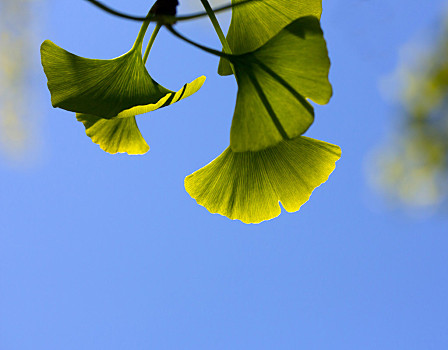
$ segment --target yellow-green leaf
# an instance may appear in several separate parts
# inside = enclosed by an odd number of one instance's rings
[[[172,104],[192,95],[200,89],[206,79],[203,75],[192,82],[184,85],[179,91],[175,92],[165,88],[153,80],[147,71],[142,59],[140,46],[136,45],[127,53],[117,58],[108,60],[88,59],[72,54],[46,39],[41,46],[42,65],[47,78],[53,106],[77,113],[78,120],[83,122],[87,135],[105,151],[111,153],[125,152],[131,154],[142,154],[147,152],[149,148],[139,131],[135,121],[135,115],[146,113]]]
[[[335,164],[341,155],[340,147],[325,142],[302,136],[292,140],[283,141],[277,145],[257,152],[235,152],[229,147],[217,158],[201,169],[186,177],[185,182],[186,191],[200,204],[212,213],[217,213],[232,219],[240,220],[245,223],[258,223],[262,221],[271,219],[279,215],[281,211],[279,201],[287,212],[295,212],[307,201],[314,189],[326,181],[335,168]]]
[[[77,113],[77,119],[84,124],[87,136],[88,136],[105,151],[113,154],[117,153],[140,154],[146,153],[149,149],[149,147],[143,138],[139,130],[135,120],[135,115],[150,112],[163,107],[170,105],[190,96],[199,90],[205,80],[205,76],[201,76],[190,83],[184,85],[180,90],[175,93],[169,93],[156,103],[142,106],[136,106],[121,112],[114,118],[110,119],[105,119],[92,115],[81,113]]]
[[[48,85],[51,95],[52,105],[73,112],[90,114],[104,118],[113,118],[124,110],[140,105],[155,104],[162,98],[172,92],[155,82],[148,73],[142,60],[140,49],[133,48],[127,53],[117,58],[108,60],[88,59],[73,54],[61,48],[47,39],[41,46],[41,55],[43,68],[48,80]]]
[[[328,78],[330,66],[326,45],[318,19],[311,16],[301,18],[286,26],[283,30],[257,50],[245,54],[228,56],[233,64],[238,85],[237,101],[231,129],[230,146],[234,152],[256,151],[273,146],[283,140],[292,139],[304,133],[314,121],[314,111],[308,99],[320,104],[328,103],[332,94],[332,88]]]
[[[106,119],[91,115],[81,114],[76,114],[77,120],[83,123],[85,127],[87,136],[91,138],[93,142],[97,144],[105,151],[112,154],[118,153],[139,154],[144,154],[149,150],[149,146],[144,139],[141,134],[136,123],[135,117],[124,118]]]
[[[321,0],[253,0],[253,1],[237,6],[232,9],[232,18],[227,37],[228,42],[233,54],[243,54],[254,50],[260,47],[277,34],[287,25],[298,18],[311,15],[320,18],[322,11],[322,5]],[[230,66],[225,59],[221,59],[218,73],[222,75],[226,75],[233,74]],[[248,0],[232,0],[232,4],[237,4]]]

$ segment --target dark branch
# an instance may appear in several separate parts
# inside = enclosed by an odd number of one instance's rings
[[[101,9],[110,14],[123,18],[140,22],[150,20],[151,22],[155,22],[159,21],[164,22],[169,22],[173,23],[179,21],[189,20],[199,18],[207,15],[206,12],[195,13],[193,14],[174,17],[175,16],[158,16],[151,13],[144,17],[140,16],[135,16],[124,13],[113,9],[96,0],[86,0],[95,6]],[[223,6],[213,10],[216,13],[224,11],[232,8],[238,6],[248,3],[251,1],[263,1],[261,0],[247,0],[234,5],[233,4]]]
[[[165,23],[165,27],[174,35],[180,39],[204,51],[217,56],[230,60],[234,55],[223,53],[223,52],[212,49],[197,43],[187,38],[175,30],[171,25]]]

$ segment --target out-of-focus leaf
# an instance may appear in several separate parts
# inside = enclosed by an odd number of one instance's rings
[[[401,124],[387,145],[383,146],[377,154],[376,161],[377,166],[375,182],[385,189],[390,197],[407,205],[434,208],[448,198],[448,51],[448,22],[445,18],[444,28],[433,50],[421,50],[413,56],[413,60],[420,56],[418,63],[408,67],[400,67],[404,75],[400,101]],[[425,56],[421,57],[421,52],[425,52]]]
[[[33,82],[34,67],[33,63],[34,57],[31,53],[34,46],[33,41],[39,26],[39,22],[33,12],[33,6],[34,0],[1,0],[0,5],[0,162],[5,155],[7,160],[17,164],[34,160],[35,152],[38,152],[39,125],[40,110],[33,105],[33,99],[28,99],[24,104],[24,96],[33,95]]]

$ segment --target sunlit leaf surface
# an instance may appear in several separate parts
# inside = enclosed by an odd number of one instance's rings
[[[82,114],[77,114],[77,119],[84,124],[87,136],[91,138],[93,142],[97,144],[105,151],[112,154],[118,153],[139,154],[145,154],[149,149],[149,147],[139,131],[135,118],[136,117],[108,119],[105,119],[90,115]]]
[[[250,53],[231,57],[239,87],[238,92],[236,106],[231,129],[230,145],[233,151],[239,152],[260,150],[275,145],[281,141],[294,138],[304,133],[312,123],[314,119],[313,108],[306,99],[310,99],[320,104],[328,103],[332,94],[332,89],[328,77],[330,65],[325,41],[317,18],[309,16],[297,20],[285,27],[282,31],[260,48]]]
[[[321,0],[253,0],[252,2],[233,8],[231,22],[227,36],[227,40],[231,49],[233,54],[240,54],[252,51],[260,47],[277,34],[280,30],[293,21],[301,17],[311,15],[320,18],[322,11],[322,5]],[[227,61],[221,59],[218,71],[220,75],[228,75],[233,73]],[[246,0],[232,0],[232,4],[236,4]]]
[[[183,86],[180,90],[175,93],[170,93],[166,95],[155,104],[146,105],[133,107],[120,113],[114,119],[105,119],[92,115],[80,113],[76,114],[77,119],[83,123],[86,129],[86,134],[97,144],[105,151],[112,154],[118,153],[139,154],[145,154],[149,149],[149,147],[141,135],[135,120],[135,115],[147,113],[172,104],[192,95],[199,90],[206,78],[202,76],[190,83]]]
[[[135,115],[146,113],[172,104],[197,92],[205,81],[205,77],[201,76],[192,82],[184,85],[178,92],[171,91],[160,85],[151,78],[141,58],[141,51],[136,48],[117,58],[109,60],[88,59],[74,55],[47,40],[41,46],[42,63],[47,78],[53,106],[77,113],[77,118],[85,125],[87,135],[104,150],[110,153],[125,152],[131,154],[141,154],[148,151],[149,147],[141,136],[135,121]],[[125,122],[122,118],[132,119]]]
[[[337,146],[321,141],[302,136],[293,140],[283,141],[276,146],[257,152],[235,152],[229,147],[217,158],[209,164],[184,179],[187,192],[199,203],[211,212],[220,214],[232,219],[238,219],[245,223],[258,223],[262,221],[271,219],[279,215],[281,211],[279,201],[288,212],[297,211],[307,201],[315,188],[326,181],[334,169],[336,161],[341,157],[341,149]]]

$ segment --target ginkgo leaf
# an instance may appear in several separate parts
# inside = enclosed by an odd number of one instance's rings
[[[201,76],[190,83],[184,85],[179,91],[175,92],[165,88],[153,80],[147,71],[141,56],[141,45],[136,45],[127,53],[117,58],[109,60],[88,59],[72,54],[46,39],[41,46],[42,65],[47,78],[53,106],[77,113],[78,120],[83,122],[87,135],[105,151],[111,153],[125,152],[131,154],[142,154],[147,152],[149,148],[139,131],[135,121],[135,115],[146,113],[172,104],[192,95],[200,89],[205,80],[205,76]],[[129,117],[133,120],[121,120]]]
[[[284,140],[292,139],[304,133],[314,121],[314,109],[306,99],[310,99],[319,104],[327,104],[332,95],[332,88],[328,78],[330,66],[326,45],[318,19],[311,16],[298,19],[290,24],[260,48],[250,53],[228,56],[234,66],[238,87],[237,100],[231,128],[230,147],[234,152],[256,151],[272,146]]]
[[[51,95],[52,105],[69,111],[88,114],[107,119],[128,116],[137,114],[133,108],[137,106],[152,106],[150,107],[137,107],[136,110],[145,112],[156,109],[162,106],[161,101],[164,97],[167,101],[174,92],[165,88],[153,80],[147,71],[141,56],[141,51],[136,45],[127,53],[117,58],[109,60],[88,59],[73,54],[61,48],[47,39],[41,46],[42,65],[48,80],[48,85]],[[206,77],[200,77],[188,88],[197,91],[204,81]],[[128,111],[123,115],[119,114]]]
[[[161,108],[171,105],[196,93],[202,86],[206,80],[206,76],[200,76],[193,81],[184,85],[183,87],[176,92],[171,92],[163,97],[158,101],[154,104],[140,105],[124,110],[115,117],[119,118],[125,118],[133,116],[150,112],[155,110]]]
[[[138,105],[156,104],[162,97],[172,92],[159,85],[150,77],[143,63],[140,50],[133,48],[127,53],[117,58],[109,60],[88,59],[73,54],[61,48],[47,39],[41,46],[41,55],[43,68],[48,80],[48,85],[51,95],[52,106],[75,112],[91,114],[103,118],[113,118],[122,111]]]
[[[118,153],[139,154],[145,154],[149,149],[149,147],[143,138],[139,130],[135,120],[135,115],[146,113],[170,105],[190,96],[199,90],[206,78],[202,76],[189,83],[184,85],[180,90],[175,93],[170,93],[166,95],[154,104],[136,106],[121,112],[114,118],[110,119],[106,119],[93,115],[81,113],[77,113],[76,118],[84,124],[87,136],[88,136],[105,151],[112,154]]]
[[[277,34],[287,25],[298,18],[311,15],[320,18],[322,11],[322,4],[321,0],[254,0],[239,6],[235,6],[232,10],[232,17],[227,36],[227,40],[231,49],[233,54],[243,54],[254,50],[260,47]],[[225,75],[233,74],[229,64],[225,59],[221,59],[218,70],[218,74]],[[240,3],[247,0],[232,0],[233,5]]]
[[[206,166],[185,178],[185,190],[200,204],[212,213],[217,213],[232,219],[240,220],[245,223],[256,223],[274,218],[281,213],[279,201],[287,212],[296,212],[309,198],[314,189],[326,181],[335,168],[335,164],[341,155],[340,147],[325,142],[302,136],[292,140],[283,141],[277,145],[257,152],[235,152],[229,147],[218,157]]]
[[[83,123],[85,127],[87,136],[91,138],[93,142],[97,144],[105,151],[112,154],[118,153],[139,154],[145,154],[150,148],[142,136],[136,122],[135,117],[124,118],[106,119],[91,115],[81,114],[76,114],[77,120]]]

